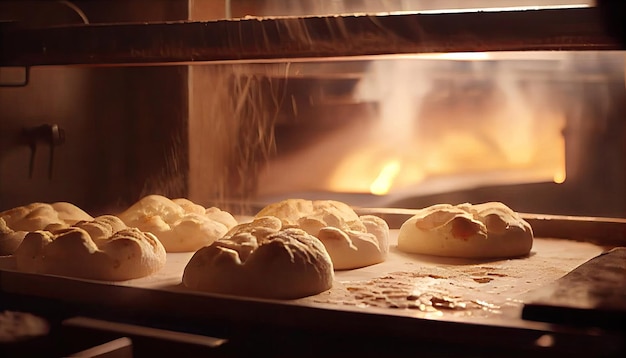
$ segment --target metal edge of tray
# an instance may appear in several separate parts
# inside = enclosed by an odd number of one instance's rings
[[[0,293],[25,297],[34,296],[72,309],[75,315],[85,315],[97,318],[146,320],[159,323],[163,329],[169,324],[179,330],[183,321],[186,332],[198,334],[212,334],[229,339],[260,335],[261,329],[269,331],[273,335],[279,332],[300,332],[334,334],[346,334],[379,339],[419,340],[434,344],[438,343],[468,345],[493,349],[515,349],[532,350],[537,348],[536,341],[547,333],[563,345],[556,348],[568,351],[598,353],[597,344],[606,346],[610,353],[622,337],[611,332],[590,334],[587,329],[518,320],[512,323],[504,321],[470,322],[418,318],[373,311],[364,312],[349,307],[333,308],[307,306],[287,301],[279,301],[195,293],[188,291],[178,291],[138,288],[56,276],[30,274],[0,269]]]
[[[622,50],[618,41],[609,35],[600,9],[592,7],[498,11],[480,11],[449,13],[428,13],[324,16],[308,17],[249,18],[199,22],[140,23],[79,25],[45,28],[25,28],[16,23],[0,23],[0,66],[70,65],[75,64],[95,65],[162,64],[244,60],[249,61],[285,61],[305,59],[444,52],[557,50]]]
[[[618,247],[604,253],[579,266],[561,278],[547,285],[527,294],[530,299],[525,303],[522,312],[522,318],[528,320],[571,325],[581,325],[589,327],[598,327],[614,330],[626,331],[626,247]]]

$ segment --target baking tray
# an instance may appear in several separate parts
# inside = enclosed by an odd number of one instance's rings
[[[387,336],[410,339],[419,331],[419,340],[440,341],[445,337],[445,343],[524,349],[535,346],[547,333],[570,351],[583,352],[599,344],[609,351],[622,346],[622,338],[618,333],[590,334],[589,327],[574,327],[524,320],[521,315],[526,294],[551,283],[604,251],[603,247],[592,243],[550,238],[536,238],[530,255],[524,258],[500,260],[468,260],[405,254],[395,249],[398,230],[391,230],[391,249],[388,259],[383,263],[355,270],[337,271],[333,289],[321,294],[297,300],[267,300],[192,292],[181,286],[182,271],[193,253],[168,253],[166,267],[150,277],[120,282],[105,282],[46,275],[28,274],[15,271],[12,257],[0,259],[0,289],[2,293],[26,297],[36,297],[71,307],[79,313],[124,316],[160,322],[185,322],[184,326],[194,333],[215,332],[216,325],[221,337],[242,334],[268,325],[283,330],[361,334],[365,336]],[[422,301],[435,302],[432,306],[419,306]]]

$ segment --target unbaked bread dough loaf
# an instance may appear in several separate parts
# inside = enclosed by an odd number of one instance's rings
[[[385,261],[389,247],[389,227],[383,219],[372,215],[358,216],[355,211],[346,204],[338,201],[328,200],[320,200],[312,201],[301,199],[289,199],[271,204],[262,209],[255,217],[274,216],[280,219],[285,227],[297,227],[318,238],[325,246],[333,262],[334,269],[339,270],[354,269],[379,263]]]
[[[150,195],[143,198],[122,213],[118,215],[127,226],[136,227],[145,232],[151,232],[160,240],[167,252],[191,252],[210,244],[228,232],[237,222],[231,214],[215,207],[205,208],[186,199],[181,198],[171,200],[161,195]]]
[[[440,204],[422,209],[401,226],[398,238],[398,249],[405,252],[441,256],[471,258],[494,258],[517,257],[526,255],[530,252],[533,242],[533,234],[531,226],[516,213],[504,204],[497,202],[489,202],[484,204],[472,205],[467,203],[454,206],[446,204]]]
[[[166,259],[165,249],[153,234],[142,232],[136,228],[127,228],[117,217],[103,216],[90,221],[79,222],[74,226],[51,231],[39,231],[29,232],[14,254],[18,270],[31,273],[48,274],[109,281],[118,281],[144,277],[156,272],[164,266]]]
[[[0,217],[0,256],[12,255],[19,246],[27,232],[21,231],[15,231],[8,227],[4,218]]]
[[[104,240],[106,241],[116,233],[128,228],[122,220],[116,216],[110,215],[104,215],[96,218],[96,219],[89,221],[80,221],[72,226],[85,230],[93,241],[97,244]]]
[[[70,203],[66,202],[56,202],[51,204],[51,205],[57,213],[60,220],[61,220],[68,225],[72,225],[79,221],[89,221],[94,220],[94,218],[78,207]]]
[[[91,216],[73,204],[64,202],[58,202],[53,204],[43,203],[33,203],[0,212],[0,256],[13,254],[28,232],[47,229],[48,228],[60,228],[70,226],[81,220],[94,220]]]
[[[278,299],[295,299],[320,293],[331,288],[334,276],[332,262],[323,244],[316,238],[297,228],[283,228],[280,220],[274,217],[260,217],[249,223],[240,225],[231,230],[225,237],[197,251],[184,269],[183,284],[190,289],[214,293]]]

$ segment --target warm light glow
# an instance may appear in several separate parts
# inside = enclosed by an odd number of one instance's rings
[[[578,3],[572,3],[574,4],[552,5],[522,6],[493,7],[467,8],[436,9],[432,10],[419,11],[416,13],[427,14],[459,13],[476,12],[492,12],[515,11],[541,10],[554,9],[589,8],[591,3],[586,3],[582,4]],[[392,14],[411,13],[407,11],[403,12],[397,11]]]
[[[264,175],[261,187],[266,195],[292,190],[380,195],[381,201],[408,195],[435,193],[494,185],[513,185],[523,183],[563,183],[566,177],[564,128],[566,124],[565,112],[553,99],[554,87],[545,81],[532,81],[526,78],[536,64],[530,61],[479,61],[491,57],[493,53],[458,53],[443,55],[468,61],[418,61],[407,59],[395,61],[374,61],[368,64],[368,70],[354,90],[354,99],[360,103],[376,103],[376,117],[352,121],[316,139],[316,144],[298,153],[273,162]],[[541,60],[536,62],[538,74],[550,73],[563,65],[560,59],[542,55]]]
[[[492,59],[489,53],[481,52],[457,52],[455,53],[437,53],[419,54],[414,57],[416,58],[427,59],[440,60],[444,60],[467,61],[465,60],[474,61],[483,61]]]
[[[370,188],[371,193],[375,195],[383,195],[387,194],[392,186],[394,180],[400,171],[401,167],[400,161],[395,160],[388,163],[383,167],[378,176],[371,185]]]
[[[556,172],[553,179],[555,183],[560,184],[564,183],[566,178],[566,174],[565,171],[558,171],[560,172]]]
[[[562,153],[560,160],[560,164],[561,164],[557,169],[554,175],[553,181],[558,184],[560,184],[564,183],[566,179],[565,154],[565,141],[563,137],[560,137],[559,144],[560,153]]]

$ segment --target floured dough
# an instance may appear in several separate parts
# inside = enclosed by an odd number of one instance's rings
[[[0,212],[0,256],[13,254],[24,238],[29,232],[51,228],[60,228],[69,226],[81,220],[94,220],[91,216],[73,204],[64,202],[58,202],[53,204],[43,203],[33,203]]]
[[[288,199],[283,201],[268,205],[259,212],[255,217],[270,216],[278,217],[286,227],[297,227],[320,239],[325,246],[333,262],[334,268],[338,270],[353,269],[380,263],[386,259],[389,243],[389,227],[383,219],[370,215],[358,216],[353,209],[344,203],[330,200],[322,200],[312,201],[300,199]]]
[[[89,221],[80,221],[72,226],[85,230],[89,235],[93,241],[97,244],[102,240],[107,240],[116,233],[128,228],[120,218],[112,215],[104,215],[96,218],[96,219]]]
[[[531,226],[516,213],[505,205],[498,202],[489,202],[484,204],[472,205],[467,203],[454,206],[446,204],[440,204],[422,209],[401,226],[398,238],[398,249],[405,252],[441,256],[473,258],[492,258],[515,257],[526,255],[530,252],[533,242],[533,234]]]
[[[16,263],[18,270],[31,273],[48,274],[109,281],[118,281],[144,277],[156,272],[164,266],[166,259],[165,249],[153,234],[141,232],[138,228],[128,228],[116,216],[101,216],[92,221],[82,221],[71,227],[48,231],[36,231],[28,233],[15,253]]]
[[[186,252],[195,251],[210,244],[228,232],[237,222],[231,214],[215,207],[205,208],[186,199],[171,199],[158,195],[149,195],[140,200],[118,216],[130,227],[136,227],[145,232],[151,232],[161,241],[167,252]]]
[[[316,238],[297,228],[283,228],[280,220],[274,217],[259,217],[250,223],[238,225],[223,238],[197,251],[184,269],[183,284],[190,289],[214,293],[281,299],[295,299],[320,293],[331,288],[334,276],[332,262],[323,244]]]

